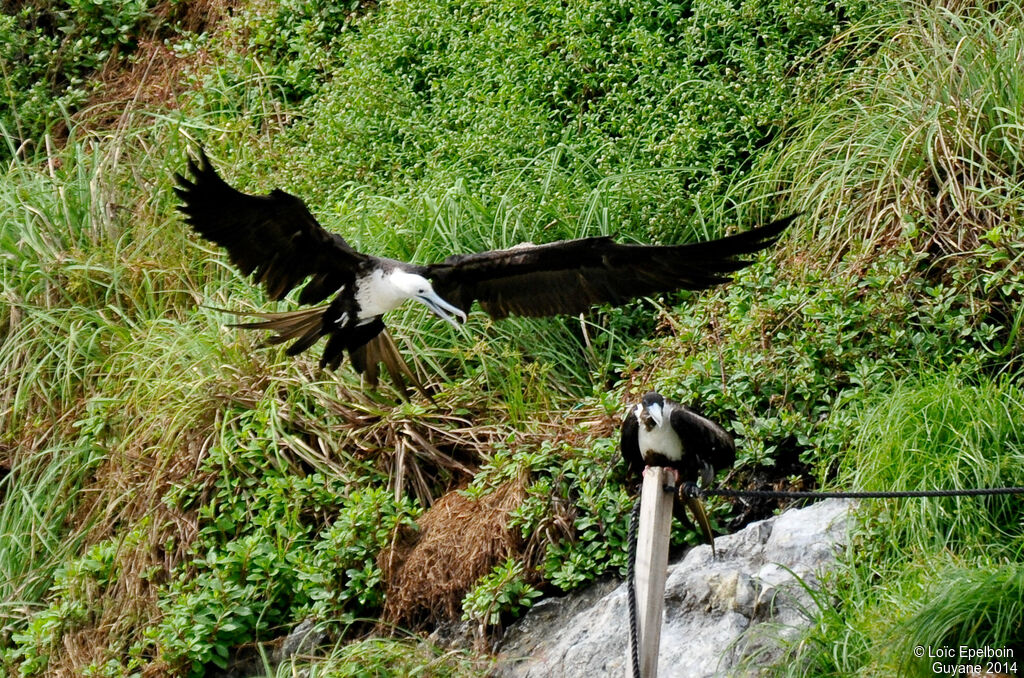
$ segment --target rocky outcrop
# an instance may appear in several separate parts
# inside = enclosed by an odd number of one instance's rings
[[[684,678],[726,675],[736,672],[744,661],[756,667],[778,656],[777,638],[794,633],[809,623],[802,609],[814,608],[810,593],[803,587],[818,588],[820,574],[834,564],[837,551],[846,543],[850,501],[828,500],[800,509],[793,509],[716,540],[717,557],[713,559],[709,545],[692,548],[681,561],[670,564],[666,583],[665,616],[660,645],[659,678]],[[580,594],[542,601],[504,636],[495,675],[501,678],[589,678],[626,675],[626,648],[629,623],[625,584],[600,587]]]

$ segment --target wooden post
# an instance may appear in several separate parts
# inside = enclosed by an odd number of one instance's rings
[[[637,538],[636,566],[635,570],[638,623],[639,652],[641,676],[632,678],[657,678],[657,669],[663,613],[664,594],[667,570],[674,492],[665,492],[664,487],[675,480],[670,469],[659,467],[649,467],[645,473],[641,494],[641,505]],[[628,660],[629,673],[632,673],[632,662]]]

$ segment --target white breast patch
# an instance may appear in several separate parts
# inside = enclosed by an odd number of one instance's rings
[[[678,460],[683,458],[683,450],[681,442],[671,427],[670,422],[670,413],[666,412],[661,425],[647,431],[643,424],[639,424],[638,442],[641,454],[645,455],[649,452],[660,454],[671,460]]]
[[[396,308],[409,298],[408,294],[404,293],[396,287],[382,269],[378,268],[373,270],[367,275],[361,277],[356,280],[356,288],[355,299],[360,308],[359,319],[363,320],[381,315]]]

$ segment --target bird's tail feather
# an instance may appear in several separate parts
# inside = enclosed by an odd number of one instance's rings
[[[714,537],[708,516],[699,498],[686,496],[685,501],[686,505],[700,526],[708,542],[711,546],[713,556],[715,556],[715,550]]]
[[[243,317],[259,318],[258,322],[232,323],[228,327],[256,330],[269,330],[278,333],[268,339],[268,343],[274,345],[297,339],[296,343],[287,349],[288,355],[296,355],[313,345],[323,334],[323,316],[329,307],[324,305],[318,307],[282,312],[234,311],[212,307],[207,308]]]
[[[364,374],[369,384],[376,386],[379,374],[379,365],[383,364],[392,381],[404,395],[408,396],[406,384],[410,383],[427,399],[432,401],[431,394],[417,377],[400,353],[388,330],[384,330],[363,345],[349,351],[354,369]]]
[[[287,355],[296,355],[312,346],[326,333],[323,327],[323,317],[330,306],[323,305],[312,308],[281,312],[235,311],[213,307],[206,307],[216,311],[258,319],[252,322],[228,324],[229,327],[254,330],[269,330],[277,333],[266,341],[273,346],[295,339],[295,343],[287,348]],[[431,394],[413,372],[402,356],[387,330],[383,330],[362,344],[347,346],[343,343],[338,346],[338,359],[328,360],[334,368],[340,360],[341,350],[347,348],[354,369],[365,376],[367,383],[374,387],[378,385],[379,365],[383,364],[391,379],[404,396],[408,395],[406,384],[410,383],[424,396],[431,400]],[[324,354],[326,360],[330,351],[329,345]]]

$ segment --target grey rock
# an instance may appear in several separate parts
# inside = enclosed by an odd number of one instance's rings
[[[665,614],[659,653],[659,678],[698,678],[742,674],[741,660],[754,655],[762,663],[778,656],[777,638],[793,635],[809,623],[804,610],[814,607],[810,590],[820,587],[820,574],[833,566],[837,552],[846,542],[850,501],[828,500],[754,523],[737,533],[716,539],[717,557],[713,559],[709,545],[694,547],[668,569],[665,598]],[[590,678],[627,675],[626,652],[629,623],[625,583],[613,588],[608,584],[562,598],[542,601],[505,635],[493,675],[499,678]]]
[[[207,675],[211,678],[265,678],[276,675],[277,667],[293,657],[302,654],[313,654],[326,639],[326,632],[318,628],[314,619],[308,618],[301,622],[287,635],[265,644],[263,653],[256,647],[248,645],[238,650],[226,669],[222,670],[214,668],[208,671]],[[300,678],[308,674],[308,670],[302,669],[295,673]]]
[[[298,654],[310,654],[323,643],[327,636],[324,630],[317,628],[316,623],[312,618],[307,618],[298,624],[284,639],[280,647],[274,654],[274,660],[279,663],[285,661]]]

